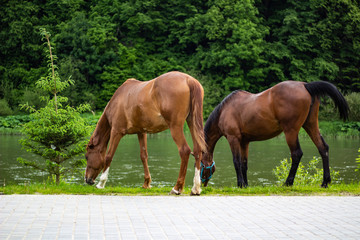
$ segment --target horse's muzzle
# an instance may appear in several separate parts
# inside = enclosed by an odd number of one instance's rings
[[[85,182],[90,185],[94,185],[95,183],[93,179],[91,178],[85,178]]]

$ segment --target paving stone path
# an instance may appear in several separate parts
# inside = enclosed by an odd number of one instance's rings
[[[250,196],[202,196],[198,197],[182,196],[104,196],[82,195],[1,195],[0,200],[0,239],[327,239],[360,239],[360,197],[308,197]]]

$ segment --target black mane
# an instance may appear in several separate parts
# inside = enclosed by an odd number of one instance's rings
[[[205,140],[207,140],[207,134],[210,130],[211,126],[216,123],[217,123],[219,116],[223,107],[232,99],[234,95],[240,91],[241,90],[236,90],[234,91],[224,98],[220,104],[218,104],[209,116],[206,122],[204,129],[205,136]]]

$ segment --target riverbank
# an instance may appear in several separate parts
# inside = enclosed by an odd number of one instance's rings
[[[228,187],[219,188],[215,187],[203,187],[201,195],[206,196],[224,195],[225,196],[271,196],[275,195],[282,196],[360,196],[360,183],[353,183],[351,184],[332,184],[327,188],[322,188],[319,186],[294,186],[290,187],[280,186],[249,186],[248,188]],[[92,186],[73,184],[62,183],[58,185],[43,183],[33,183],[35,184],[21,185],[8,185],[0,187],[0,194],[6,194],[4,195],[15,194],[55,194],[84,195],[122,195],[157,196],[168,195],[171,190],[171,187],[153,187],[150,189],[144,189],[140,187],[122,187],[118,186],[112,187],[110,186],[103,189],[98,189]],[[186,187],[182,195],[186,196],[190,195],[191,187]]]

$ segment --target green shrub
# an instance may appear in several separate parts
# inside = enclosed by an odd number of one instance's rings
[[[4,128],[15,129],[20,127],[25,123],[29,122],[31,119],[30,115],[16,115],[14,116],[0,117],[0,128]]]
[[[321,101],[319,112],[319,120],[331,121],[335,120],[339,120],[339,114],[337,114],[337,109],[335,109],[335,106],[333,102],[330,98],[322,98]],[[333,113],[335,112],[336,114]]]
[[[319,165],[320,159],[319,157],[313,157],[313,159],[305,166],[300,162],[295,178],[294,185],[317,185],[322,183],[323,179],[323,169],[318,168],[317,165]],[[288,176],[291,166],[291,161],[286,158],[281,161],[279,166],[273,169],[273,173],[277,179],[277,183],[280,185],[284,184]],[[335,171],[330,168],[330,172],[333,182],[336,182],[339,178],[339,172]]]
[[[360,122],[352,122],[346,121],[348,122],[338,121],[320,121],[319,124],[320,132],[325,136],[338,136],[355,137],[359,137],[360,135]]]
[[[86,163],[84,159],[74,158],[84,153],[87,141],[86,139],[89,135],[91,130],[84,119],[79,114],[90,109],[90,105],[81,105],[76,108],[68,106],[68,98],[57,95],[74,82],[70,79],[62,81],[59,76],[56,65],[54,63],[55,56],[51,52],[52,48],[49,41],[50,34],[43,28],[41,32],[49,49],[47,54],[49,59],[48,62],[49,69],[47,77],[42,77],[36,82],[36,86],[43,91],[48,92],[54,96],[51,99],[47,96],[40,98],[47,104],[38,110],[28,104],[21,105],[22,107],[30,111],[31,120],[23,125],[22,130],[24,136],[20,141],[25,150],[35,154],[40,157],[31,157],[31,161],[21,158],[17,159],[19,163],[48,173],[56,179],[56,184],[59,184],[62,176],[69,174],[73,174],[77,172],[81,172]]]
[[[13,114],[13,112],[11,108],[9,106],[6,100],[4,99],[0,99],[0,116],[7,116]]]
[[[353,92],[345,96],[346,101],[347,100],[350,110],[349,119],[352,121],[360,121],[360,93],[356,92]]]
[[[321,102],[319,115],[319,119],[322,120],[340,120],[339,116],[338,111],[335,106],[333,101],[329,98],[323,98]],[[349,114],[349,121],[360,121],[360,93],[354,92],[344,96],[349,106],[350,111]]]
[[[40,100],[39,96],[45,95],[47,93],[45,93],[39,89],[34,89],[28,90],[30,89],[25,89],[23,93],[21,104],[27,104],[34,107],[36,110],[45,106],[45,102]]]
[[[359,153],[358,158],[356,158],[356,161],[358,165],[356,169],[354,170],[356,171],[360,171],[360,147],[358,151]]]

